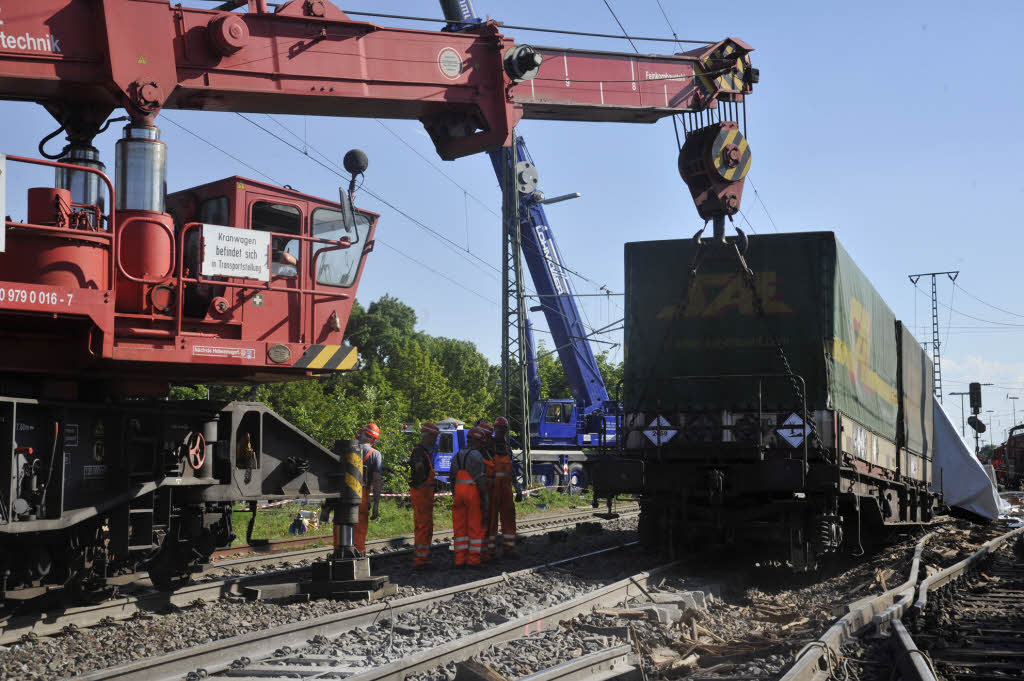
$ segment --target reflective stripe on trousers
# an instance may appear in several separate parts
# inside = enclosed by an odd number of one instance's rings
[[[480,564],[485,528],[481,511],[479,490],[467,471],[458,469],[454,486],[453,509],[453,520],[455,559],[456,566]]]
[[[515,536],[516,532],[515,517],[514,494],[512,483],[513,471],[511,458],[506,455],[495,456],[495,478],[491,490],[488,524],[488,544],[490,552],[494,553],[499,543],[504,544],[504,555],[509,556],[515,554]],[[503,541],[499,542],[497,537],[502,537]],[[500,522],[501,533],[498,532]]]
[[[432,485],[418,488],[410,488],[410,495],[413,507],[414,521],[414,542],[413,562],[414,566],[426,565],[429,561],[429,555],[433,532],[433,517],[434,489]]]

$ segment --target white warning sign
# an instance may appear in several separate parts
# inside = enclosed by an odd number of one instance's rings
[[[270,234],[266,232],[205,224],[202,228],[204,249],[201,270],[202,277],[223,276],[269,281],[270,273],[269,258]]]
[[[666,443],[674,437],[678,431],[671,428],[671,425],[663,416],[659,416],[653,420],[647,429],[643,431],[646,437],[654,444],[659,446]]]
[[[809,429],[802,419],[797,414],[792,413],[777,430],[779,435],[794,448],[799,447],[805,438],[809,433]]]

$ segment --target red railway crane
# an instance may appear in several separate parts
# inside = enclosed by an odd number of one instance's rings
[[[0,155],[0,182],[20,163],[54,166],[55,186],[29,189],[26,222],[6,221],[0,237],[0,464],[11,482],[0,487],[0,588],[42,580],[81,584],[124,566],[145,565],[161,582],[180,575],[231,537],[230,502],[302,495],[333,498],[346,519],[358,495],[344,477],[351,453],[330,453],[259,404],[175,404],[160,400],[170,382],[244,382],[296,379],[355,367],[356,350],[345,343],[345,329],[379,216],[352,208],[352,186],[332,202],[237,176],[167,195],[168,149],[156,124],[163,109],[417,119],[423,123],[442,159],[453,159],[508,144],[519,119],[647,123],[687,111],[717,114],[679,163],[704,219],[736,213],[750,156],[744,139],[721,112],[750,93],[758,72],[750,66],[750,47],[733,38],[675,55],[639,55],[517,45],[492,21],[458,33],[392,28],[354,19],[324,0],[291,0],[271,10],[265,0],[227,1],[213,9],[186,8],[163,0],[40,0],[5,5],[0,35],[0,99],[38,102],[55,118],[68,142],[55,161]],[[117,144],[113,182],[92,142],[120,108],[128,121]],[[366,167],[356,153],[345,160],[354,177]]]

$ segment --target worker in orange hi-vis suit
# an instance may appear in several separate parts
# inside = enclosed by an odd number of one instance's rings
[[[454,486],[453,512],[453,545],[455,552],[455,567],[460,568],[467,566],[479,567],[481,563],[489,499],[489,494],[482,452],[487,438],[484,430],[474,426],[467,434],[468,445],[452,457],[449,474]]]
[[[485,468],[485,473],[489,490],[493,489],[494,477],[493,442],[493,435],[494,429],[487,421],[480,419],[475,425],[485,432],[486,440],[481,451],[483,457]],[[484,547],[482,553],[482,562],[488,562],[494,554],[495,548],[495,537],[490,532],[485,532]],[[489,528],[489,519],[486,515],[484,519],[485,531]]]
[[[435,473],[431,460],[431,456],[441,429],[435,423],[427,422],[421,425],[421,440],[414,448],[410,456],[409,463],[411,472],[410,489],[414,520],[414,542],[413,563],[414,569],[422,569],[429,566],[429,556],[433,531],[433,516]]]
[[[379,427],[374,423],[369,423],[359,432],[359,452],[362,458],[362,502],[359,507],[358,520],[354,533],[354,545],[361,553],[365,553],[365,544],[370,520],[375,520],[379,517],[378,511],[382,485],[383,462],[381,453],[374,447],[380,436]],[[372,514],[370,510],[370,500],[371,488],[373,495],[373,503]]]
[[[516,527],[514,497],[521,499],[521,492],[517,487],[514,495],[515,476],[512,459],[512,453],[507,441],[508,423],[504,417],[495,418],[492,448],[493,475],[494,479],[491,490],[490,509],[487,534],[491,541],[503,544],[503,558],[516,558]],[[501,533],[497,533],[500,519]]]

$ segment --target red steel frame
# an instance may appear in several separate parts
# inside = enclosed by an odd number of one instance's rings
[[[173,6],[166,0],[39,0],[4,7],[4,36],[0,43],[0,98],[40,102],[78,143],[92,139],[114,109],[124,107],[135,125],[153,124],[163,108],[413,119],[423,122],[442,158],[451,159],[508,144],[520,118],[590,121],[652,122],[664,116],[716,108],[720,102],[742,102],[755,80],[747,45],[733,38],[676,55],[646,55],[536,47],[543,60],[533,74],[508,64],[514,49],[529,50],[501,34],[499,23],[488,21],[463,32],[439,32],[387,27],[352,19],[326,0],[292,0],[269,12],[264,0],[250,0],[247,14]],[[230,279],[223,282],[184,276],[184,238],[196,225],[169,227],[166,214],[115,216],[111,180],[93,169],[11,156],[11,160],[100,174],[110,196],[109,234],[9,223],[12,229],[108,244],[106,289],[67,291],[26,282],[16,284],[19,295],[46,299],[46,304],[0,302],[9,333],[0,332],[0,371],[31,371],[43,376],[82,372],[82,362],[63,357],[81,329],[68,326],[69,316],[92,320],[85,342],[92,373],[148,380],[261,380],[309,374],[291,365],[316,344],[339,343],[377,224],[373,218],[352,288],[327,293],[301,268],[295,286],[282,287]],[[244,318],[183,318],[184,286],[223,285],[241,306],[257,292],[298,296],[298,323],[290,306],[273,303],[280,317],[266,326],[268,310],[261,310],[264,338],[248,339]],[[169,236],[170,270],[162,277],[132,275],[120,256],[125,228],[148,223],[156,240]],[[153,298],[148,286],[173,284],[177,291],[173,316],[157,313],[155,305],[116,313],[121,277],[128,296]],[[341,330],[316,332],[323,298],[343,303]],[[192,349],[194,339],[214,339],[225,353],[245,350],[245,356],[201,357]],[[265,352],[251,352],[259,343],[288,345],[291,360],[272,365]],[[311,236],[287,234],[300,241],[311,265],[310,243],[326,243]],[[48,303],[77,296],[73,315]],[[242,227],[246,218],[235,214],[232,224]],[[54,341],[49,352],[39,346]]]
[[[652,122],[664,116],[716,107],[718,100],[739,101],[752,90],[749,82],[727,91],[719,83],[707,92],[694,75],[723,73],[734,65],[706,61],[725,41],[672,56],[539,48],[544,60],[534,79],[518,82],[506,73],[502,60],[515,45],[492,20],[466,32],[439,32],[387,27],[352,19],[328,2],[289,1],[271,13],[252,2],[248,14],[172,6],[165,0],[40,0],[5,10],[5,32],[58,40],[60,51],[13,49],[0,44],[0,97],[30,99],[44,104],[60,119],[65,112],[102,122],[112,109],[123,106],[136,118],[152,118],[163,108],[413,119],[424,121],[442,158],[451,159],[506,145],[520,118],[633,122]],[[740,41],[727,39],[747,66],[751,48]],[[450,125],[476,131],[458,138],[447,132]]]

